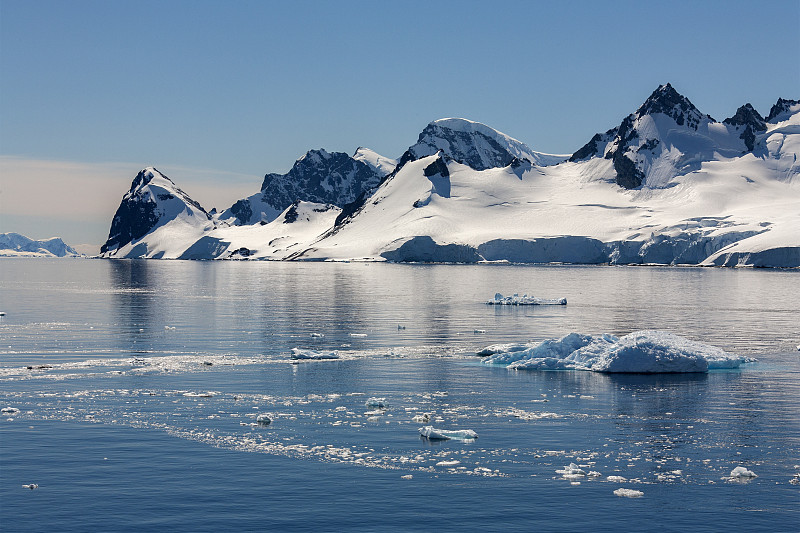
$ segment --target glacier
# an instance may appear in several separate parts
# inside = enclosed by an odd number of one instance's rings
[[[399,159],[388,158],[362,146],[352,155],[313,149],[301,157],[287,174],[267,174],[259,192],[218,213],[208,213],[153,167],[144,169],[124,196],[100,257],[117,258],[484,263],[546,263],[800,268],[800,164],[800,101],[779,99],[765,118],[747,103],[722,123],[703,113],[669,84],[658,87],[645,102],[617,126],[598,134],[572,155],[543,154],[488,126],[459,117],[430,122]]]

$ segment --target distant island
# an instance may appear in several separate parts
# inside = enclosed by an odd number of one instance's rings
[[[55,257],[80,256],[81,254],[73,248],[65,243],[61,238],[54,237],[49,239],[37,240],[31,239],[23,235],[16,233],[0,233],[0,257]]]
[[[415,142],[396,160],[359,147],[352,155],[320,149],[307,151],[286,174],[267,173],[258,191],[221,211],[208,211],[153,166],[138,173],[116,212],[100,256],[107,258],[434,262],[476,263],[480,262],[800,267],[800,164],[800,101],[779,99],[764,117],[748,103],[720,122],[699,110],[668,83],[657,88],[636,111],[603,133],[597,133],[573,154],[545,154],[483,124],[459,118],[437,119],[424,128]]]

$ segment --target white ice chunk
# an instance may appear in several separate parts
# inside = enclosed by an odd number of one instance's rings
[[[445,430],[437,429],[432,426],[425,426],[418,429],[422,436],[431,440],[467,439],[476,439],[478,436],[474,430]]]
[[[570,465],[566,466],[562,469],[556,471],[556,472],[565,476],[585,476],[586,472],[578,465],[574,463],[570,463]]]
[[[441,461],[436,463],[436,466],[450,467],[455,466],[460,464],[460,461],[456,460],[448,460],[446,461]]]
[[[754,472],[746,468],[741,466],[736,466],[731,472],[729,477],[733,479],[746,479],[758,477]]]
[[[292,359],[309,359],[313,360],[322,359],[337,359],[340,357],[336,351],[324,352],[317,351],[297,348],[293,348],[291,356]]]
[[[504,364],[513,369],[542,370],[585,370],[608,373],[675,373],[706,372],[710,369],[725,368],[737,368],[741,365],[755,360],[730,354],[719,348],[661,331],[637,331],[619,338],[608,334],[594,337],[572,333],[560,339],[549,339],[537,344],[532,344],[521,350],[515,345],[508,345],[514,350],[498,351],[483,361],[489,364]],[[486,347],[487,352],[493,351],[502,345]]]
[[[265,426],[271,424],[274,418],[272,414],[267,413],[263,413],[258,415],[256,421],[258,425]]]
[[[567,305],[567,298],[548,299],[544,298],[539,298],[525,294],[521,297],[516,293],[511,296],[504,296],[500,293],[496,293],[493,299],[487,301],[486,305]]]
[[[611,475],[606,477],[607,481],[612,482],[618,482],[623,483],[621,482],[626,482],[627,480],[625,477],[616,475]]]
[[[620,497],[637,498],[641,497],[645,494],[643,492],[636,490],[623,488],[619,488],[613,492],[616,496]]]
[[[0,408],[0,412],[4,414],[14,414],[19,413],[19,409],[18,408],[10,407],[5,407],[1,409]]]

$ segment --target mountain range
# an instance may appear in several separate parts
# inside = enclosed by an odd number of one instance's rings
[[[149,166],[135,177],[112,221],[109,238],[100,251],[103,258],[135,258],[395,261],[400,262],[487,262],[613,264],[669,264],[776,267],[800,267],[800,166],[796,160],[800,146],[800,101],[779,99],[765,118],[748,103],[720,123],[698,109],[668,83],[657,88],[636,111],[605,132],[598,133],[573,154],[544,154],[483,124],[459,118],[440,119],[427,124],[415,142],[396,160],[361,147],[352,154],[311,149],[285,174],[266,174],[259,191],[219,213],[206,211],[158,170]]]

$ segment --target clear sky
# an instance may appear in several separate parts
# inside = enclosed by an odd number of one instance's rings
[[[286,172],[297,158],[313,147],[352,153],[359,146],[367,146],[386,156],[399,157],[431,119],[456,116],[482,122],[547,153],[573,153],[596,133],[617,125],[661,83],[669,82],[704,112],[721,121],[749,101],[764,115],[779,97],[800,99],[800,0],[647,2],[639,1],[351,1],[57,0],[0,0],[0,232],[15,231],[35,238],[62,236],[69,244],[103,243],[119,201],[139,169],[155,165],[207,209],[228,207],[234,200],[257,192],[265,172]]]

